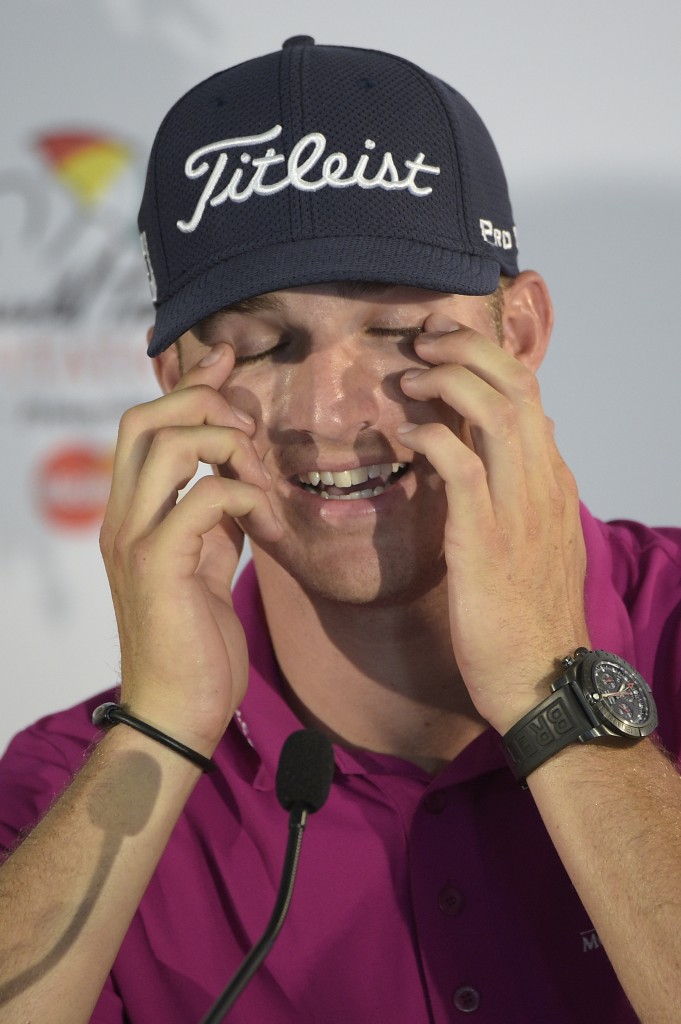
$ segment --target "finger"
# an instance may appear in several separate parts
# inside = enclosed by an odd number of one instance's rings
[[[465,419],[466,426],[461,433],[462,441],[469,437],[473,449],[483,463],[492,502],[496,505],[503,502],[520,514],[527,498],[523,452],[513,404],[481,378],[462,365],[439,365],[429,370],[411,370],[402,376],[402,388],[410,398],[425,401],[441,400]],[[438,443],[438,452],[442,439],[439,433],[432,435]],[[432,456],[439,457],[436,450]]]
[[[268,497],[261,488],[241,481],[229,481],[219,477],[208,476],[200,479],[182,498],[159,524],[156,530],[143,541],[143,545],[153,545],[153,561],[158,575],[164,575],[173,581],[179,577],[189,578],[196,573],[201,559],[204,537],[227,520],[237,520],[249,535],[260,541],[275,541],[281,538],[283,530],[273,511]]]
[[[184,427],[165,427],[155,434],[146,460],[141,470],[125,521],[126,532],[133,537],[144,535],[155,528],[177,502],[178,493],[196,474],[200,463],[229,466],[231,478],[252,484],[266,491],[270,485],[270,480],[249,438],[239,429],[203,425]]]
[[[236,356],[233,347],[225,343],[220,343],[213,346],[202,346],[207,349],[201,358],[184,372],[173,390],[175,392],[199,385],[207,385],[219,391],[226,383],[234,368]]]
[[[400,444],[426,457],[444,482],[448,505],[450,522],[454,523],[460,536],[464,537],[468,529],[481,530],[494,528],[496,517],[487,478],[487,471],[480,457],[472,450],[443,423],[432,422],[424,424],[403,423],[396,429],[397,437]]]
[[[132,408],[123,417],[119,433],[118,448],[120,452],[120,460],[129,463],[131,459],[139,468],[146,455],[143,445],[150,443],[149,432],[171,424],[184,425],[206,423],[225,426],[235,426],[250,433],[255,425],[252,417],[247,413],[231,405],[220,391],[229,377],[234,365],[234,351],[230,346],[222,344],[210,349],[204,359],[188,370],[169,394]]]
[[[525,464],[527,494],[539,501],[545,492],[547,477],[552,474],[552,463],[546,428],[546,418],[542,405],[538,382],[534,373],[519,360],[496,344],[478,333],[467,330],[439,335],[419,336],[415,342],[417,354],[426,361],[438,365],[452,363],[463,366],[489,384],[491,388],[509,402],[513,412],[508,414],[509,422],[514,421]]]
[[[195,383],[190,387],[177,390],[161,398],[131,408],[123,416],[120,424],[112,477],[112,487],[105,521],[117,524],[122,520],[132,500],[139,476],[156,433],[161,429],[172,426],[209,425],[236,428],[251,436],[256,426],[250,416],[232,407],[220,393],[208,383]]]

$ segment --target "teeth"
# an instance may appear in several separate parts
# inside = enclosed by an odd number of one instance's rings
[[[376,496],[384,492],[385,487],[379,485],[373,489],[368,489],[347,494],[337,495],[329,495],[327,491],[323,490],[319,493],[323,499],[330,500],[340,500],[345,501],[359,499],[364,499]]]
[[[390,476],[406,466],[406,463],[393,463],[360,467],[339,472],[323,471],[312,471],[308,473],[299,475],[298,479],[300,483],[316,487],[320,484],[342,488],[359,485],[369,480],[381,478],[386,482]]]

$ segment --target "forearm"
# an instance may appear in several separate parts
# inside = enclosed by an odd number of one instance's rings
[[[185,803],[200,775],[200,770],[180,756],[123,725],[107,734],[70,787],[0,870],[0,1015],[5,1024],[86,1024],[135,911]]]
[[[675,768],[649,740],[630,748],[573,744],[531,774],[527,782],[551,837],[575,886],[624,989],[643,1024],[675,1024],[681,1002],[681,934],[678,923],[681,912],[681,780]]]

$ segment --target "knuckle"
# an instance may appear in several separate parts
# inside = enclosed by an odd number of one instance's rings
[[[254,450],[252,440],[238,428],[228,427],[225,430],[229,431],[229,435],[231,440],[231,444],[237,449],[246,454],[250,454]]]
[[[163,451],[176,446],[178,438],[178,428],[171,426],[162,426],[156,430],[152,443],[154,449]]]
[[[568,502],[568,497],[564,489],[559,486],[554,486],[550,488],[549,497],[549,502],[554,513],[562,514]]]
[[[108,549],[108,562],[114,568],[119,569],[126,564],[128,556],[128,540],[120,529],[115,535],[110,538]]]
[[[219,478],[210,473],[199,478],[193,486],[192,489],[196,496],[202,500],[212,503],[222,499],[224,492],[224,478]]]
[[[504,436],[512,433],[516,430],[518,422],[518,414],[514,405],[510,400],[500,397],[495,404],[495,416],[498,429],[501,435]]]
[[[452,434],[450,429],[444,423],[438,422],[426,423],[420,428],[425,438],[426,442],[438,447],[448,443],[451,439]]]
[[[459,470],[457,474],[460,477],[463,484],[472,487],[477,487],[481,485],[486,485],[487,479],[487,474],[486,469],[482,461],[476,453],[466,448],[462,453],[461,457]]]
[[[105,518],[101,526],[98,539],[99,541],[99,550],[105,558],[112,549],[114,537],[114,533],[107,519]]]
[[[120,420],[119,431],[120,436],[134,435],[135,436],[141,433],[147,428],[148,410],[150,403],[145,403],[140,405],[129,407],[123,414]]]
[[[202,407],[206,405],[221,405],[225,404],[225,400],[217,390],[209,385],[204,383],[197,383],[186,389],[184,393],[188,401],[195,401]]]
[[[527,402],[536,402],[539,398],[539,383],[537,377],[522,364],[518,362],[515,367],[512,377],[514,391],[521,400]]]

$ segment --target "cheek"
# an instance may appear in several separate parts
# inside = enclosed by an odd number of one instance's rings
[[[252,417],[256,425],[255,432],[250,436],[259,458],[264,460],[278,432],[277,425],[280,416],[279,401],[277,395],[279,384],[264,374],[250,373],[247,381],[239,380],[231,380],[220,391],[232,407],[247,413]]]
[[[258,424],[262,422],[264,405],[267,397],[262,394],[263,389],[231,381],[222,388],[221,392],[232,408],[248,413]]]

